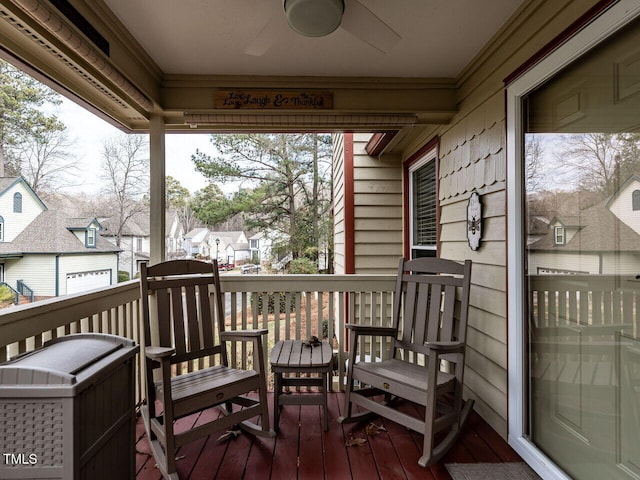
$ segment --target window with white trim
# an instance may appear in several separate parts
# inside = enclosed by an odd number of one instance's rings
[[[636,211],[640,210],[640,190],[634,190],[632,193],[632,211]]]
[[[13,209],[14,213],[22,213],[22,197],[21,193],[17,192],[16,192],[13,197]]]
[[[436,153],[434,149],[409,168],[410,206],[410,228],[411,258],[428,257],[436,257],[437,239],[437,214],[436,177]]]
[[[563,226],[555,226],[554,229],[554,234],[555,244],[558,245],[564,245],[565,243],[565,227]]]
[[[86,246],[89,247],[95,247],[96,245],[96,229],[94,228],[90,228],[87,230],[86,237]]]

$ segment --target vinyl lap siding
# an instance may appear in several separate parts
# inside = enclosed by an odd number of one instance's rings
[[[101,270],[110,270],[111,274],[111,284],[117,284],[117,255],[113,253],[107,253],[103,254],[79,255],[67,255],[59,257],[59,270],[58,274],[59,290],[59,295],[66,295],[66,278],[67,274],[74,273],[87,272]]]
[[[334,273],[341,274],[345,273],[345,236],[344,211],[344,135],[340,134],[332,134],[333,156],[333,178],[334,192],[333,205],[334,227]]]
[[[28,225],[43,211],[42,205],[33,197],[31,192],[26,188],[22,182],[18,182],[0,197],[0,214],[4,220],[4,242],[12,242],[24,229]],[[22,196],[22,213],[16,213],[13,210],[15,193],[20,193]]]
[[[24,280],[26,285],[34,291],[34,295],[38,297],[50,297],[56,295],[55,281],[56,277],[56,257],[53,253],[49,255],[28,255],[18,260],[9,260],[5,261],[5,281],[14,288],[16,288],[18,280]]]
[[[402,254],[402,168],[398,162],[383,162],[366,154],[365,147],[371,136],[370,134],[354,134],[354,217],[355,263],[356,273],[366,274],[379,273],[396,273],[398,259]]]
[[[440,223],[440,256],[458,260],[469,258],[474,262],[472,278],[465,387],[465,394],[476,399],[476,409],[502,436],[507,437],[507,388],[508,380],[507,349],[506,220],[506,150],[504,80],[593,5],[595,0],[552,0],[526,3],[519,9],[516,21],[506,25],[466,68],[458,78],[458,113],[449,124],[438,129],[436,133],[440,139],[439,157],[440,163],[439,179]],[[465,228],[466,206],[469,196],[475,190],[483,197],[483,244],[475,253],[468,247]],[[425,132],[424,138],[414,146],[415,151],[434,137]]]

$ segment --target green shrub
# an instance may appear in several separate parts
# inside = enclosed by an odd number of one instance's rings
[[[6,285],[2,285],[1,287],[0,285],[0,304],[11,304],[15,302],[15,294]]]
[[[130,279],[130,274],[126,271],[119,270],[118,273],[118,281],[119,283],[129,281]]]
[[[272,314],[276,312],[275,308],[276,296],[279,295],[279,312],[286,312],[286,292],[267,292],[267,314]],[[264,294],[258,294],[257,304],[258,314],[263,314],[264,308]],[[290,299],[290,303],[289,307],[291,312],[295,310],[295,294],[291,294]],[[251,293],[251,303],[253,306],[253,299],[255,294]]]
[[[317,264],[312,260],[303,256],[298,258],[294,259],[289,263],[288,270],[288,274],[317,274],[318,272]]]

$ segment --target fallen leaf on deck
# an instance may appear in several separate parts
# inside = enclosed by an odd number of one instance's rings
[[[241,430],[230,430],[218,437],[217,442],[220,442],[225,441],[230,439],[234,439],[236,438],[242,433]]]
[[[366,439],[362,438],[355,438],[351,435],[350,439],[344,444],[348,447],[355,446],[360,446],[366,443],[367,441]]]
[[[387,431],[385,427],[382,425],[377,425],[373,423],[369,423],[365,428],[365,433],[369,436],[373,436],[377,435],[381,432],[383,431]]]

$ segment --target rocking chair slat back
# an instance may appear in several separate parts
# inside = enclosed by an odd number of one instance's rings
[[[466,301],[458,293],[462,288],[464,280],[464,265],[449,262],[445,263],[433,258],[428,259],[430,269],[435,266],[442,269],[438,275],[432,275],[430,271],[425,271],[425,259],[418,259],[404,262],[404,268],[408,271],[398,277],[404,288],[397,288],[395,292],[401,292],[394,300],[394,325],[400,332],[400,338],[396,340],[395,347],[422,353],[427,352],[423,342],[446,341],[466,341],[466,309],[456,310],[456,306]]]
[[[235,337],[224,333],[224,313],[217,265],[193,260],[172,260],[148,267],[145,263],[141,267],[141,290],[145,343],[147,390],[147,404],[141,409],[152,450],[162,475],[168,479],[177,479],[175,452],[181,445],[235,425],[255,434],[270,437],[275,435],[269,426],[263,347],[266,330],[252,330],[234,331]],[[226,353],[226,343],[238,341],[248,350],[246,343],[251,344],[253,369],[230,368]],[[221,417],[215,416],[208,422],[186,431],[174,430],[174,420],[213,407],[220,409]],[[158,330],[156,335],[151,334],[151,323]],[[249,420],[259,416],[260,426]],[[258,399],[251,397],[258,392]]]
[[[163,278],[162,275],[170,272],[159,271],[153,267],[148,267],[147,273],[156,277],[146,283],[148,293],[154,294],[157,313],[158,336],[161,345],[172,345],[175,349],[176,355],[171,359],[172,363],[179,363],[194,357],[193,353],[211,349],[212,353],[222,353],[225,344],[219,345],[217,327],[222,327],[216,320],[218,298],[216,293],[210,290],[211,276],[215,277],[215,282],[219,282],[217,274],[212,265],[194,260],[189,272],[182,272],[183,275],[176,278]],[[145,332],[145,339],[150,339],[150,332]],[[226,364],[226,358],[223,354],[221,361]],[[150,341],[146,340],[145,344],[150,345]],[[215,301],[212,305],[211,296]]]
[[[425,466],[437,461],[452,444],[473,405],[473,400],[463,402],[462,395],[465,346],[471,270],[471,260],[460,264],[454,261],[435,258],[422,258],[408,261],[400,259],[393,305],[393,330],[361,325],[350,325],[349,367],[345,397],[344,415],[338,419],[341,423],[367,420],[374,415],[381,415],[424,435],[423,452],[418,464]],[[391,356],[383,359],[372,357],[363,346],[365,337],[383,336],[392,342]],[[403,399],[425,407],[424,417],[415,417],[396,408],[396,403]],[[437,432],[448,431],[441,439],[435,437]],[[358,405],[362,411],[357,413],[353,411],[352,405]]]

